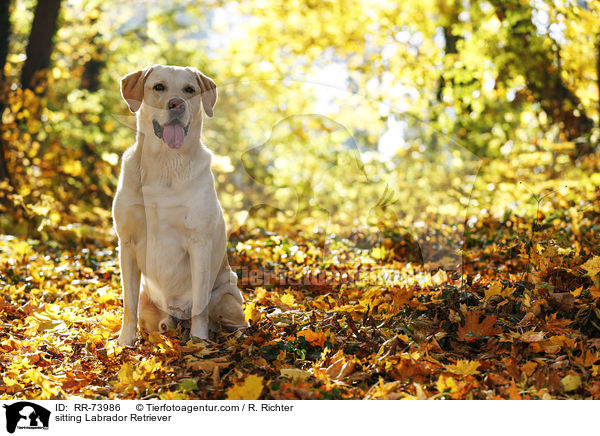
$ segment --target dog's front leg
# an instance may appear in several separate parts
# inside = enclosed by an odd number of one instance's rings
[[[124,306],[124,312],[122,326],[119,337],[117,341],[119,345],[126,346],[133,345],[136,339],[137,334],[138,312],[138,303],[139,299],[141,271],[138,265],[134,249],[131,242],[120,242],[120,261]]]
[[[191,280],[192,286],[192,312],[190,336],[202,339],[208,339],[209,333],[209,314],[208,305],[210,297],[211,285],[211,273],[210,269],[211,265],[212,248],[212,244],[196,240],[191,244],[190,251]]]

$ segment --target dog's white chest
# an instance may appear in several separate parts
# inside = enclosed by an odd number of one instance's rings
[[[215,205],[217,203],[216,194],[212,196],[210,190],[195,184],[188,186],[184,189],[166,189],[161,186],[146,185],[142,187],[143,198],[146,214],[148,235],[155,233],[164,233],[171,234],[175,232],[180,237],[188,238],[193,233],[207,228],[217,215]]]
[[[223,219],[219,207],[215,207],[216,193],[212,197],[209,190],[196,185],[184,189],[172,190],[150,185],[142,187],[146,220],[146,259],[144,275],[144,286],[153,301],[162,309],[177,317],[189,317],[192,303],[192,283],[190,257],[190,244],[205,244],[215,239],[215,229]],[[219,244],[225,243],[224,239]]]

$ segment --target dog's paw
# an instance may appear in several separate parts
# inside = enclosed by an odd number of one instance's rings
[[[219,301],[208,307],[211,311],[210,316],[214,321],[223,326],[235,329],[247,328],[249,325],[246,320],[244,311],[242,306],[242,302],[232,294],[227,293],[223,295]]]
[[[202,320],[192,319],[190,331],[190,336],[192,339],[205,340],[209,339],[209,335],[208,320]]]
[[[121,331],[117,340],[117,343],[121,346],[129,347],[134,345],[132,344],[134,344],[136,340],[137,333],[135,330],[133,333],[129,332]]]

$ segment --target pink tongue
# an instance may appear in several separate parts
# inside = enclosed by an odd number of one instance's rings
[[[181,147],[184,141],[184,131],[183,127],[177,124],[168,125],[164,126],[163,131],[163,137],[165,141],[170,148],[174,148],[176,149]]]

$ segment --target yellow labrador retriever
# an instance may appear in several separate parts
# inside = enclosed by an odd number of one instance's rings
[[[137,141],[123,155],[121,172],[113,207],[113,216],[119,240],[124,307],[124,316],[118,344],[131,346],[136,340],[138,320],[142,328],[152,331],[162,331],[174,326],[177,320],[191,320],[191,337],[208,339],[209,330],[220,325],[237,328],[247,327],[242,308],[242,296],[237,286],[237,278],[229,266],[226,251],[227,238],[223,213],[218,200],[210,167],[211,154],[200,141],[203,109],[210,118],[218,95],[215,82],[195,68],[153,65],[127,75],[121,81],[121,93],[137,119]]]

